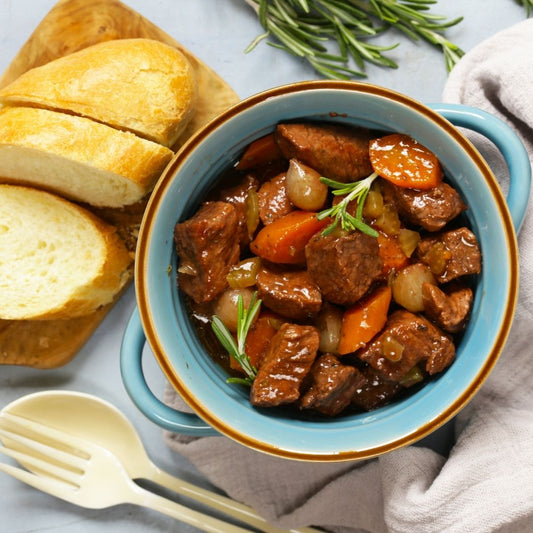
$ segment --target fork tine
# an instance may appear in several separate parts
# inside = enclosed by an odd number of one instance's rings
[[[77,474],[71,471],[48,462],[23,452],[0,445],[0,453],[16,460],[21,464],[25,466],[29,465],[46,474],[54,476],[54,477],[71,484],[70,488],[79,488],[80,474]]]
[[[0,435],[5,437],[13,441],[21,444],[26,448],[33,450],[43,456],[49,457],[64,464],[77,469],[82,472],[86,469],[86,460],[69,453],[65,452],[54,447],[34,440],[18,433],[14,430],[8,430],[0,428]]]
[[[0,425],[4,425],[5,421],[13,423],[34,433],[39,434],[57,442],[62,444],[66,444],[74,450],[88,456],[91,455],[91,443],[88,443],[86,440],[73,436],[62,430],[56,429],[51,426],[43,424],[35,420],[23,417],[7,411],[0,411]]]
[[[58,443],[63,449],[70,448],[74,451],[76,455],[86,458],[89,458],[92,453],[93,445],[85,440],[69,434],[63,430],[56,429],[51,426],[43,424],[37,421],[20,416],[13,413],[4,411],[0,413],[0,427],[8,422],[8,429],[12,429],[12,424],[9,423],[13,423],[35,434],[43,436]]]
[[[30,486],[63,500],[80,505],[77,500],[76,496],[76,492],[72,490],[72,487],[60,481],[50,478],[45,478],[5,463],[0,463],[0,471],[1,471]]]
[[[84,455],[88,458],[91,454],[92,444],[83,439],[71,435],[66,432],[27,418],[8,412],[0,412],[0,425],[5,421],[11,422],[32,432],[32,433],[39,434],[47,438],[69,447],[74,451],[78,452],[78,455]]]

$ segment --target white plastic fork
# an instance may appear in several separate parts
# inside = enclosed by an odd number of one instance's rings
[[[271,524],[251,507],[224,495],[199,486],[165,472],[152,462],[134,426],[124,414],[114,406],[101,398],[80,392],[59,390],[46,390],[24,396],[4,407],[0,412],[0,427],[11,424],[5,420],[5,414],[15,415],[26,420],[37,421],[41,424],[82,440],[96,444],[115,456],[119,460],[130,479],[135,480],[143,479],[170,490],[217,511],[243,525],[250,526],[264,533],[318,533],[316,529],[309,527],[298,527],[287,530],[276,527]],[[30,471],[41,473],[33,466],[24,464]]]
[[[244,533],[250,531],[215,518],[155,494],[139,486],[130,479],[120,462],[114,455],[98,445],[18,416],[3,412],[1,416],[0,435],[4,444],[0,449],[0,453],[11,457],[23,465],[29,465],[36,474],[9,464],[0,463],[0,470],[35,488],[59,498],[82,507],[97,509],[125,503],[133,504],[153,509],[204,531],[214,533]]]

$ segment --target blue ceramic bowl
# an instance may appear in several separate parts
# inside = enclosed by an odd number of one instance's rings
[[[242,101],[215,119],[189,140],[169,166],[152,194],[139,235],[135,279],[138,308],[133,314],[124,336],[121,359],[123,381],[133,401],[146,416],[168,430],[194,435],[223,434],[249,447],[286,458],[316,461],[334,461],[369,458],[414,442],[434,431],[457,413],[478,391],[498,359],[510,330],[518,292],[518,256],[515,236],[525,213],[530,183],[530,166],[524,148],[512,131],[499,120],[477,109],[448,105],[426,106],[387,89],[355,82],[320,81],[308,82],[275,88]],[[469,205],[467,217],[479,240],[483,256],[482,273],[479,277],[471,319],[458,349],[455,362],[444,372],[410,397],[367,413],[350,415],[330,420],[300,420],[282,411],[257,410],[250,405],[246,389],[226,383],[226,374],[206,353],[187,315],[184,300],[176,286],[176,256],[173,244],[173,229],[176,222],[188,217],[212,184],[235,161],[250,142],[273,130],[278,121],[320,119],[395,132],[407,132],[437,154],[448,177]],[[193,410],[195,414],[177,412],[161,403],[146,384],[142,371],[142,356],[145,337],[170,383]],[[455,126],[464,126],[484,134],[499,147],[510,169],[510,188],[505,200],[489,167],[475,148]]]

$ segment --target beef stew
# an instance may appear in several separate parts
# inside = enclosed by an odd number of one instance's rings
[[[255,373],[242,381],[250,385],[250,402],[257,407],[292,406],[295,412],[309,412],[327,416],[377,408],[415,390],[454,362],[455,351],[473,303],[472,278],[481,272],[481,254],[477,241],[461,215],[467,208],[457,191],[447,183],[435,157],[410,137],[324,123],[279,124],[275,132],[252,144],[190,219],[177,223],[174,234],[178,263],[177,285],[187,296],[192,318],[207,349],[238,380],[244,371],[205,326],[223,305],[226,317],[227,336],[236,340]],[[261,303],[256,316],[248,318],[245,339],[236,317],[256,295]],[[408,168],[407,186],[394,183],[374,171],[392,165],[397,180],[399,169]],[[431,185],[423,186],[426,159],[431,158]],[[374,145],[373,158],[385,157],[373,166],[370,146]],[[302,209],[301,205],[314,205],[313,210]],[[330,185],[324,196],[324,184]]]

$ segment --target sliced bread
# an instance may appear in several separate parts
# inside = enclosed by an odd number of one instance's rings
[[[111,302],[130,277],[129,269],[132,259],[112,227],[77,205],[55,195],[32,188],[3,184],[0,188],[0,319],[58,319],[84,316]]]
[[[91,118],[119,129],[131,131],[142,137],[169,147],[174,144],[194,113],[197,97],[197,87],[193,69],[186,57],[175,48],[155,40],[145,39],[121,39],[99,43],[27,71],[0,91],[0,103],[5,105],[38,107],[64,111]]]
[[[18,184],[31,185],[57,193],[70,199],[87,203],[95,206],[118,207],[135,203],[147,195],[174,154],[170,149],[127,132],[121,131],[89,119],[42,109],[19,107],[0,107],[0,180]]]

